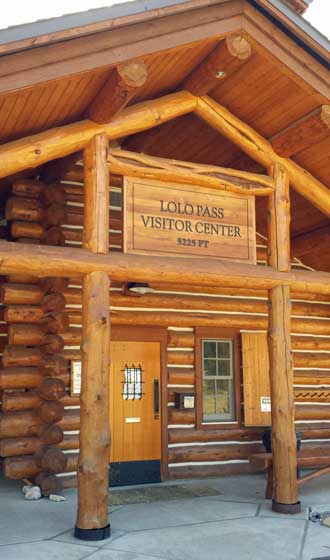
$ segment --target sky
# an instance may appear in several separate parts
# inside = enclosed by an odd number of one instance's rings
[[[67,14],[120,3],[126,0],[57,0],[54,2],[47,0],[10,0],[8,3],[3,0],[0,10],[0,26],[3,28],[42,19],[46,19]],[[320,31],[330,39],[330,0],[314,0],[311,6],[307,11],[305,17]]]

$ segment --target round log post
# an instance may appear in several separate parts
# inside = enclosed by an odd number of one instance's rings
[[[280,285],[269,290],[269,311],[268,344],[270,368],[269,372],[270,380],[272,407],[271,413],[272,421],[272,443],[274,482],[272,510],[283,513],[298,513],[301,508],[297,492],[297,472],[296,441],[294,421],[293,365],[291,343],[291,311],[290,290],[289,286]],[[269,234],[268,238],[269,248],[268,253],[270,265],[282,272],[288,272],[290,268],[290,216],[289,177],[287,172],[281,165],[276,163],[272,168],[272,172],[276,185],[276,189],[269,199]]]
[[[99,271],[86,275],[83,281],[83,321],[82,344],[82,369],[80,447],[78,470],[78,506],[75,536],[83,540],[102,540],[110,536],[110,525],[108,519],[109,489],[109,462],[110,440],[109,413],[110,324],[109,307],[109,296],[110,282],[107,273]],[[84,170],[86,195],[85,204],[85,212],[84,245],[95,253],[108,253],[109,209],[109,178],[106,158],[108,143],[106,134],[95,136],[84,152]]]

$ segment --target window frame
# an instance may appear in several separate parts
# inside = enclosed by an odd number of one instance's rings
[[[241,366],[240,343],[240,331],[236,329],[224,327],[225,328],[196,327],[195,332],[195,359],[196,381],[196,428],[203,430],[223,430],[241,426],[242,417],[241,412]],[[225,340],[233,340],[233,353],[234,363],[233,372],[234,394],[234,401],[236,416],[236,420],[222,420],[215,422],[207,422],[203,421],[203,355],[202,340]]]

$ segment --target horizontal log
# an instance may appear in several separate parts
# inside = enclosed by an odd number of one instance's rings
[[[57,445],[60,449],[65,450],[70,450],[79,449],[80,440],[79,435],[80,434],[65,434],[63,440]]]
[[[194,348],[195,344],[195,336],[194,332],[188,332],[176,331],[168,330],[168,341],[167,343],[169,348]]]
[[[3,305],[24,305],[31,306],[33,305],[40,306],[44,314],[48,312],[57,311],[62,311],[65,306],[65,299],[62,293],[53,293],[45,294],[45,291],[39,285],[25,284],[3,283],[0,288],[0,300]],[[39,314],[39,309],[37,311]]]
[[[151,308],[158,309],[180,309],[202,311],[210,311],[229,312],[234,311],[244,313],[257,313],[268,314],[268,306],[267,301],[262,301],[255,299],[220,297],[219,298],[188,295],[162,294],[155,293],[143,295],[139,297],[134,297],[116,292],[111,294],[111,305],[114,307]],[[322,304],[299,302],[292,302],[292,316],[325,317],[330,318],[330,306]],[[73,295],[71,291],[64,293],[67,303],[82,303],[77,289]]]
[[[58,423],[62,428],[64,431],[68,431],[79,430],[80,424],[80,411],[77,409],[69,409],[64,411],[64,415],[62,420]]]
[[[0,390],[4,390],[25,389],[29,389],[34,388],[39,386],[44,377],[44,372],[40,368],[36,367],[10,367],[0,369]]]
[[[220,430],[198,430],[190,428],[178,428],[174,429],[169,429],[168,436],[169,444],[188,443],[207,442],[238,441],[261,441],[264,429],[252,428],[243,428]]]
[[[294,384],[297,385],[330,385],[330,377],[329,372],[307,371],[299,371],[294,373]],[[324,373],[326,375],[320,375]]]
[[[4,459],[3,464],[3,470],[5,478],[15,479],[17,480],[25,478],[29,478],[37,476],[43,470],[37,466],[35,458],[31,455],[32,456],[23,456],[11,457]],[[67,462],[64,472],[69,472],[73,471],[77,469],[78,455],[76,454],[66,454]]]
[[[231,476],[245,474],[252,474],[257,472],[258,470],[249,463],[232,463],[230,464],[198,465],[174,467],[169,469],[169,478],[172,480],[195,478],[217,477],[226,476]]]
[[[79,277],[93,271],[102,270],[108,274],[114,281],[146,281],[150,282],[162,280],[176,285],[181,282],[202,287],[208,285],[218,285],[258,289],[267,289],[284,284],[299,292],[330,294],[330,274],[323,272],[299,271],[279,272],[268,266],[261,267],[217,259],[188,258],[186,259],[124,254],[117,252],[110,255],[92,254],[84,249],[76,249],[60,247],[48,247],[20,244],[4,241],[0,242],[1,273],[5,275],[19,273],[31,273],[41,277],[52,276],[68,277],[72,276]]]
[[[5,349],[2,356],[2,363],[4,367],[14,367],[18,366],[31,367],[38,366],[42,367],[45,363],[43,357],[43,355],[39,348],[30,348],[23,346],[14,346],[8,345]]]
[[[11,197],[7,199],[5,211],[5,216],[8,221],[19,220],[31,222],[39,222],[45,218],[45,210],[39,200],[32,198]]]
[[[168,367],[168,384],[179,385],[194,385],[195,381],[195,373],[194,369],[174,368]]]
[[[41,193],[45,186],[43,182],[30,179],[20,179],[13,182],[12,188],[12,193],[17,196],[20,196],[24,198],[32,198],[39,199]]]
[[[316,369],[319,367],[322,368],[330,368],[330,354],[314,353],[296,353],[296,351],[293,355],[293,359],[294,367],[298,368],[301,367],[312,367]]]
[[[23,304],[33,305],[37,305],[41,303],[44,297],[44,293],[41,288],[37,285],[21,284],[17,284],[3,283],[0,288],[0,293],[1,303],[5,305],[16,304],[25,305]]]
[[[0,455],[3,457],[11,457],[19,455],[29,455],[34,454],[43,444],[56,444],[62,449],[64,448],[60,445],[64,438],[63,430],[58,425],[54,424],[52,435],[48,429],[47,437],[27,437],[17,437],[1,439],[0,442]],[[73,447],[68,448],[73,450]]]
[[[5,308],[4,313],[4,320],[8,323],[39,323],[44,316],[44,312],[42,308],[38,306],[28,305],[10,305]]]
[[[242,445],[238,444],[226,445],[194,446],[170,448],[168,457],[169,463],[201,462],[234,460],[248,459],[251,454],[256,453],[260,453],[264,451],[263,445],[260,443],[253,443]]]
[[[220,327],[230,327],[240,329],[263,330],[267,330],[268,321],[266,317],[243,314],[229,314],[224,313],[218,314],[203,312],[180,313],[180,311],[172,312],[165,311],[161,312],[153,311],[139,311],[133,312],[127,307],[127,311],[111,309],[111,317],[112,325],[161,326],[167,327],[174,325],[178,327],[204,326],[217,328]],[[307,334],[330,335],[330,321],[324,321],[316,319],[292,319],[292,333],[298,333]],[[74,322],[81,325],[82,319],[79,315]]]
[[[17,221],[13,221],[10,225],[10,229],[12,238],[16,239],[17,238],[27,237],[37,239],[41,239],[45,232],[45,228],[40,224],[36,222]]]
[[[171,351],[167,353],[167,363],[170,365],[174,364],[177,365],[194,365],[195,361],[195,355],[193,351]]]
[[[51,344],[55,351],[61,351],[63,347],[63,338],[49,333],[60,333],[68,327],[69,323],[69,319],[67,315],[62,316],[57,318],[53,316],[49,316],[42,320],[39,325],[35,324],[24,324],[14,323],[8,325],[8,343],[11,345],[24,346],[39,346],[43,347]]]
[[[330,338],[319,338],[304,336],[298,337],[300,336],[294,336],[291,338],[292,344],[292,350],[330,350]]]
[[[71,475],[69,476],[61,477],[61,483],[63,487],[63,489],[66,489],[77,488],[78,484],[78,480],[77,475]]]
[[[23,437],[32,436],[38,436],[41,424],[43,423],[37,415],[35,411],[26,411],[24,412],[13,412],[4,414],[0,412],[0,432],[3,438]],[[80,421],[80,412],[76,409],[69,409],[64,411],[63,419],[59,423],[60,427],[65,431],[78,430]]]
[[[295,416],[296,420],[330,420],[330,403],[329,406],[324,405],[320,406],[312,404],[310,405],[303,405],[299,404],[295,406]]]
[[[20,411],[33,409],[37,407],[42,402],[37,392],[38,391],[15,391],[5,392],[2,397],[2,412]],[[73,396],[66,394],[61,400],[64,406],[79,406],[80,402],[80,396]],[[35,386],[38,387],[39,385]],[[69,381],[69,375],[68,378]]]
[[[35,276],[28,274],[12,274],[14,275],[9,275],[6,277],[6,281],[13,284],[39,284],[40,280]]]
[[[195,424],[196,419],[195,414],[195,410],[182,410],[170,407],[168,411],[168,423],[171,424]]]

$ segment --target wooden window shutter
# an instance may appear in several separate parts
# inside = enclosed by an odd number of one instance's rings
[[[244,422],[245,426],[271,426],[271,412],[265,411],[269,406],[270,397],[269,374],[269,364],[267,340],[267,333],[251,333],[247,332],[242,334],[242,352],[243,374],[244,412]]]

